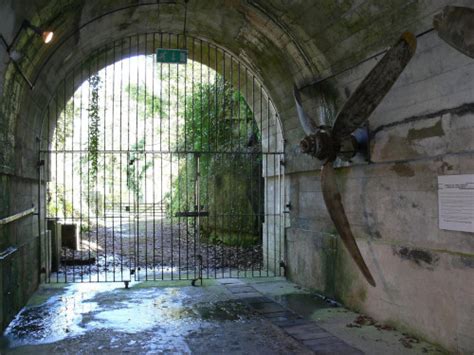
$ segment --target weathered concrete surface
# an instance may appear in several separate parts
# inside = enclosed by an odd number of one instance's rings
[[[268,322],[264,322],[241,303],[235,302],[224,287],[210,283],[205,288],[167,286],[158,288],[147,285],[135,285],[129,290],[124,289],[122,284],[83,284],[60,288],[43,286],[31,301],[29,306],[23,310],[6,331],[4,350],[8,353],[97,353],[114,353],[121,352],[144,353],[207,353],[211,350],[216,353],[259,353],[262,348],[272,353],[309,352],[290,337],[285,337]]]
[[[379,286],[375,290],[366,285],[334,235],[334,228],[324,207],[319,185],[318,162],[300,154],[297,144],[304,134],[298,124],[291,94],[293,82],[301,85],[340,71],[381,50],[406,30],[419,33],[431,27],[432,17],[446,4],[472,6],[471,0],[395,1],[362,0],[328,1],[189,1],[187,29],[191,35],[215,42],[236,54],[261,77],[278,109],[286,142],[285,164],[287,200],[293,207],[287,219],[286,261],[290,278],[302,284],[332,294],[355,309],[362,309],[377,319],[390,320],[442,344],[451,351],[468,353],[473,351],[474,240],[472,234],[438,230],[436,176],[444,174],[473,173],[473,62],[443,42],[433,32],[421,37],[415,57],[390,93],[370,118],[369,126],[373,134],[371,149],[372,164],[339,169],[338,177],[346,209],[363,254]],[[37,143],[45,108],[57,85],[68,71],[105,43],[146,31],[181,32],[184,18],[183,2],[91,1],[6,0],[0,4],[0,33],[10,40],[23,19],[27,18],[35,24],[51,26],[57,34],[57,40],[48,48],[29,32],[21,36],[18,49],[29,56],[20,66],[37,85],[32,92],[27,88],[0,46],[0,145],[0,217],[6,216],[37,204]],[[1,247],[23,246],[7,264],[0,265],[3,270],[1,299],[3,327],[39,283],[38,230],[33,218],[0,229]],[[337,109],[342,104],[375,63],[375,58],[324,82],[324,90],[320,90]],[[306,102],[308,113],[316,115],[323,110]],[[9,271],[15,265],[17,272]]]
[[[370,325],[360,322],[360,316],[341,307],[336,307],[303,289],[282,279],[224,279],[219,282],[206,281],[204,287],[190,287],[189,282],[155,283],[136,283],[127,291],[122,284],[77,284],[68,286],[54,285],[43,285],[13,322],[8,327],[2,339],[2,353],[23,354],[54,353],[115,353],[120,352],[143,353],[155,353],[206,354],[210,353],[253,354],[269,353],[276,354],[311,354],[312,344],[319,343],[319,349],[345,349],[344,354],[401,354],[441,354],[443,350],[381,324]],[[279,319],[290,314],[298,315],[298,319],[282,323]]]

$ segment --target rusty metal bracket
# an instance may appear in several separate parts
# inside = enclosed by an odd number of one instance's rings
[[[0,261],[4,260],[13,254],[18,251],[18,248],[14,247],[8,247],[8,248],[1,252],[0,253]]]
[[[5,225],[11,223],[27,216],[35,214],[36,210],[35,206],[31,208],[24,211],[2,219],[0,219],[0,225]]]

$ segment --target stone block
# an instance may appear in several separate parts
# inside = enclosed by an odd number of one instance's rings
[[[75,224],[63,224],[61,228],[61,236],[62,246],[70,249],[77,250],[78,250],[79,242],[79,229],[77,225]]]
[[[51,272],[55,272],[59,271],[60,260],[62,241],[61,242],[62,224],[58,223],[56,219],[49,219],[47,223],[47,227],[51,234],[51,247],[50,252]]]
[[[41,260],[41,264],[40,268],[42,274],[46,275],[46,277],[50,274],[51,270],[51,259],[49,256],[51,253],[52,247],[51,236],[52,234],[50,230],[47,230],[45,233],[41,233],[40,238]]]

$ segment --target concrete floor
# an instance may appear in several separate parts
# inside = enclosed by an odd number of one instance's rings
[[[120,283],[62,285],[56,284],[42,285],[30,302],[10,325],[2,338],[0,352],[16,354],[37,354],[66,353],[71,354],[116,353],[251,354],[308,354],[312,353],[371,354],[438,354],[443,352],[432,345],[386,326],[375,323],[368,318],[331,304],[289,282],[279,278],[265,279],[204,281],[204,287],[191,287],[189,281],[136,283],[128,290]]]

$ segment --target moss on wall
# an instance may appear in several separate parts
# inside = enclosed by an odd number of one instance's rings
[[[264,184],[262,178],[261,138],[254,117],[242,95],[229,82],[225,82],[223,77],[218,76],[218,83],[199,86],[186,99],[193,105],[188,105],[184,117],[185,123],[177,144],[177,150],[184,152],[178,174],[173,183],[173,192],[167,196],[169,211],[172,215],[186,211],[196,211],[197,198],[196,183],[198,177],[197,166],[199,158],[199,196],[201,209],[209,211],[209,215],[202,223],[201,230],[203,237],[210,241],[231,244],[256,244],[260,238],[263,219],[263,206]]]
[[[206,176],[211,180],[207,183],[213,184],[213,188],[209,190],[208,201],[209,216],[202,226],[203,237],[213,242],[221,242],[225,244],[244,246],[253,245],[260,242],[263,219],[263,190],[264,184],[261,175],[262,168],[261,159],[249,161],[241,157],[226,162],[218,163],[212,168],[212,176]]]

